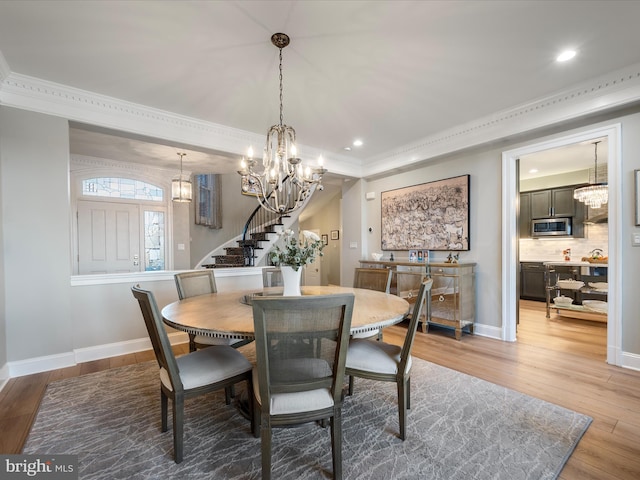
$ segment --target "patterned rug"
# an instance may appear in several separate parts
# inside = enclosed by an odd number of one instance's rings
[[[492,479],[555,479],[591,422],[589,417],[546,402],[425,361],[414,359],[406,442],[398,438],[398,420],[395,384],[356,379],[354,395],[345,399],[343,414],[343,466],[345,479]],[[223,391],[185,401],[185,454],[182,464],[174,464],[172,432],[160,433],[160,400],[158,371],[156,362],[148,362],[55,382],[49,385],[23,452],[27,454],[78,454],[80,479],[261,479],[260,440],[251,436],[249,423],[233,405],[225,406]],[[300,427],[273,430],[273,478],[287,480],[332,479],[330,429],[311,424]]]

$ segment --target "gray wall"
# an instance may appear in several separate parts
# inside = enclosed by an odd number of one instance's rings
[[[94,345],[131,340],[145,336],[129,291],[130,285],[70,287],[70,231],[68,169],[69,155],[67,120],[0,106],[0,187],[2,211],[0,262],[4,263],[0,305],[4,297],[0,330],[1,345],[7,347],[6,354],[0,353],[0,362],[63,354]],[[502,286],[500,282],[501,260],[501,154],[503,150],[530,143],[544,135],[540,134],[519,141],[453,155],[409,172],[369,181],[360,180],[347,183],[342,191],[341,262],[341,285],[352,285],[354,267],[372,251],[380,251],[380,191],[465,174],[471,174],[471,251],[461,254],[462,260],[477,261],[478,321],[488,326],[501,327],[500,307]],[[630,246],[631,233],[640,230],[634,224],[633,170],[640,167],[640,109],[605,120],[604,124],[621,121],[623,127],[621,185],[623,201],[622,216],[622,286],[623,350],[630,354],[640,355],[640,297],[634,293],[640,282],[640,248]],[[155,283],[162,304],[175,299],[174,288],[169,280]],[[193,236],[192,252],[205,252],[211,247]],[[376,191],[376,201],[365,201],[365,192]],[[557,129],[547,135],[561,136],[565,131]],[[236,181],[227,183],[235,191]],[[371,235],[367,230],[370,225],[374,230]]]
[[[241,195],[240,190],[240,176],[234,173],[222,175],[221,181],[222,191],[222,229],[212,229],[205,226],[195,225],[194,221],[195,215],[195,208],[194,201],[190,204],[189,222],[191,235],[191,252],[190,265],[192,269],[202,258],[215,248],[241,233],[246,221],[251,213],[259,205],[254,196]]]
[[[366,210],[363,230],[369,250],[363,253],[363,258],[370,258],[370,252],[381,252],[381,192],[467,174],[470,174],[470,251],[460,253],[460,262],[477,262],[476,276],[477,294],[477,322],[486,325],[500,327],[501,289],[499,281],[501,266],[501,158],[502,149],[491,149],[448,158],[446,161],[437,161],[419,169],[368,182],[365,192],[375,192],[376,196],[375,200],[365,201]],[[408,251],[395,251],[394,255],[396,260],[408,260]],[[444,261],[448,252],[432,252],[432,259]],[[369,226],[373,229],[372,234],[368,233]],[[390,252],[384,251],[386,259]],[[360,198],[364,198],[364,192]]]
[[[0,281],[0,386],[4,379],[8,378],[8,373],[1,367],[7,363],[7,348],[6,325],[6,316],[5,287],[4,246],[4,223],[2,220],[4,213],[0,216],[0,253]],[[0,134],[0,212],[4,211],[3,188],[3,164],[2,160],[3,156],[2,139]],[[2,130],[2,123],[0,123],[0,133]]]
[[[596,123],[583,120],[580,127],[573,130],[558,128],[537,135],[531,134],[518,141],[505,142],[495,147],[487,147],[451,155],[444,159],[435,161],[417,169],[375,180],[357,182],[348,190],[349,199],[344,198],[343,220],[345,233],[343,243],[343,271],[347,275],[357,266],[360,258],[370,258],[370,252],[380,251],[380,193],[384,191],[470,173],[470,251],[461,253],[460,260],[477,262],[477,322],[492,327],[502,327],[501,308],[502,297],[501,272],[502,233],[501,200],[502,177],[501,164],[503,151],[538,142],[543,138],[561,137],[568,134],[614,123],[622,123],[622,163],[621,172],[622,184],[611,187],[622,189],[622,229],[620,233],[622,240],[622,313],[623,351],[630,354],[640,355],[640,297],[635,292],[640,281],[640,248],[631,246],[631,234],[640,231],[640,227],[634,225],[634,200],[633,171],[640,167],[640,107],[620,115],[608,115],[606,120]],[[365,192],[375,192],[377,198],[372,201],[365,200]],[[407,258],[408,252],[394,252],[396,259]],[[349,242],[359,240],[358,250],[349,249]],[[446,252],[433,252],[436,260],[446,257]],[[374,230],[368,234],[369,226]],[[343,277],[343,284],[349,284]]]
[[[3,247],[7,349],[7,360],[15,360],[70,351],[72,347],[69,282],[70,272],[69,167],[69,137],[67,120],[0,106],[0,117],[2,177],[2,189],[4,243]]]

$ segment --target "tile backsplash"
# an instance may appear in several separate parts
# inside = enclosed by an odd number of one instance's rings
[[[569,238],[521,239],[519,256],[521,261],[560,261],[564,259],[562,251],[569,248],[571,249],[571,259],[575,261],[580,261],[583,256],[588,256],[589,252],[596,248],[603,249],[603,256],[608,256],[608,224],[593,224],[591,225],[585,225],[585,238]]]

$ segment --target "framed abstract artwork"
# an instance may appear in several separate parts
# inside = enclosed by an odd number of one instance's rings
[[[470,175],[455,177],[383,192],[381,196],[381,246],[383,250],[407,250],[466,251],[470,249],[469,234],[469,203]]]

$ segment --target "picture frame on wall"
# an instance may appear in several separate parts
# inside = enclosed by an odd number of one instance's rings
[[[382,192],[381,197],[381,249],[392,250],[466,251],[470,250],[469,223],[470,174],[459,176]]]
[[[332,230],[331,233],[331,240],[339,240],[339,230]]]
[[[326,234],[322,234],[321,236],[322,242],[325,246],[328,245],[328,235]]]
[[[257,196],[259,192],[259,188],[257,184],[250,181],[248,177],[241,177],[241,193],[244,195],[253,196]]]

